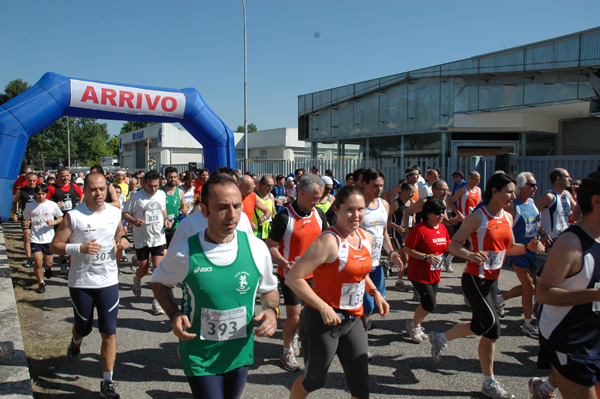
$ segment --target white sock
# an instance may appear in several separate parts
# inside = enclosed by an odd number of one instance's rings
[[[531,317],[530,319],[524,319],[524,322],[526,326],[527,326],[531,325],[532,321]]]
[[[446,337],[445,333],[442,333],[441,335],[441,339],[442,343],[447,344],[449,342],[447,338]]]
[[[444,261],[447,263],[451,263],[454,257],[454,255],[449,254],[445,257]]]
[[[72,341],[75,346],[80,346],[82,342],[82,338],[81,338],[77,340],[76,341],[73,337],[72,340]]]
[[[553,393],[557,388],[551,385],[548,378],[541,384],[540,389],[543,391],[547,393]]]
[[[293,353],[293,348],[285,348],[284,346],[283,351],[286,353]]]
[[[484,382],[488,384],[491,384],[495,379],[493,374],[490,376],[485,376],[484,374]]]
[[[103,371],[103,380],[106,381],[112,381],[113,372],[111,371]]]
[[[501,305],[502,304],[506,301],[502,298],[502,296],[501,295],[497,295],[496,300],[497,304]]]

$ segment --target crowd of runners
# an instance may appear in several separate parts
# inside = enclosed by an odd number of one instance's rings
[[[151,274],[152,294],[148,306],[155,315],[168,315],[179,343],[179,358],[195,398],[240,398],[254,357],[254,336],[271,336],[277,331],[280,302],[286,307],[286,319],[282,326],[281,367],[291,373],[304,369],[291,387],[290,398],[303,398],[323,386],[329,366],[337,354],[353,398],[369,398],[369,334],[372,313],[385,317],[391,309],[386,299],[385,277],[396,267],[398,277],[393,289],[405,292],[412,290],[418,303],[404,330],[413,342],[429,341],[433,363],[442,363],[444,350],[453,340],[472,335],[479,335],[478,352],[482,375],[482,395],[491,398],[515,398],[494,377],[494,356],[508,299],[521,297],[524,338],[539,340],[538,366],[548,377],[526,380],[533,399],[553,398],[558,388],[564,398],[596,398],[600,365],[600,175],[598,171],[574,182],[566,169],[557,168],[545,177],[523,171],[514,178],[498,170],[484,185],[478,171],[452,173],[452,189],[435,168],[423,172],[417,164],[405,170],[405,178],[384,193],[385,175],[377,169],[357,169],[339,181],[328,171],[298,169],[286,176],[244,174],[229,168],[180,172],[174,168],[132,173],[120,169],[111,174],[96,165],[87,173],[72,174],[68,168],[39,175],[26,168],[15,183],[11,218],[22,223],[26,264],[38,280],[36,291],[42,296],[55,271],[54,256],[60,256],[60,273],[66,274],[75,320],[67,350],[68,361],[78,362],[83,338],[91,333],[96,308],[102,343],[100,351],[103,370],[100,397],[119,398],[112,379],[116,359],[120,269],[127,261],[127,250],[132,251],[133,295],[143,296],[143,278]],[[443,332],[426,330],[426,317],[436,309],[441,272],[454,273],[453,256],[467,260],[461,279],[462,295],[473,316]],[[498,282],[504,264],[512,266],[521,284],[499,293]],[[552,188],[535,199],[538,178],[550,179]],[[548,252],[547,262],[539,269],[535,253]]]

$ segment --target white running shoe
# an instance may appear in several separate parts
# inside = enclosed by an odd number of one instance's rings
[[[152,311],[154,315],[159,315],[164,314],[164,310],[156,299],[153,299],[152,304]]]
[[[412,320],[407,322],[405,328],[410,337],[414,342],[420,343],[424,340],[421,334],[421,327],[416,325]]]

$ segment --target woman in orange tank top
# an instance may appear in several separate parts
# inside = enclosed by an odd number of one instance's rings
[[[339,191],[333,206],[336,217],[336,224],[322,233],[311,245],[287,275],[285,282],[307,305],[302,312],[300,323],[300,335],[305,365],[305,373],[294,382],[289,398],[305,398],[309,393],[322,387],[330,364],[336,354],[344,368],[347,380],[352,382],[350,389],[353,398],[365,398],[369,397],[367,346],[367,334],[361,316],[363,312],[362,302],[365,291],[373,296],[380,310],[380,315],[386,316],[390,307],[367,274],[371,271],[371,257],[372,235],[359,228],[365,213],[365,205],[364,196],[358,188],[353,186],[345,186]],[[305,281],[305,277],[313,273],[313,285],[312,289]]]
[[[509,399],[516,397],[504,389],[494,378],[493,366],[496,342],[500,335],[500,325],[496,307],[496,299],[498,287],[498,279],[505,255],[522,255],[528,252],[543,250],[543,246],[535,237],[527,246],[515,243],[512,231],[512,216],[503,210],[510,206],[515,196],[515,179],[501,172],[493,175],[487,183],[483,197],[483,206],[467,216],[459,230],[455,234],[449,246],[449,251],[454,255],[467,259],[467,265],[461,279],[463,292],[472,309],[472,321],[458,323],[444,333],[430,332],[429,339],[432,346],[431,352],[435,363],[440,363],[441,353],[451,340],[472,335],[481,335],[478,350],[480,364],[484,378],[482,393],[485,397]],[[470,251],[462,246],[468,238],[471,244]]]

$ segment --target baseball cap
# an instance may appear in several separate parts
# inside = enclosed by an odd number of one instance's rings
[[[84,180],[83,179],[79,177],[80,178],[75,179],[74,183],[77,184],[84,184]]]
[[[322,176],[322,179],[325,185],[333,185],[333,179],[332,181],[331,177],[327,176]]]
[[[288,176],[290,177],[287,177],[286,181],[295,181],[293,177],[292,176]]]

